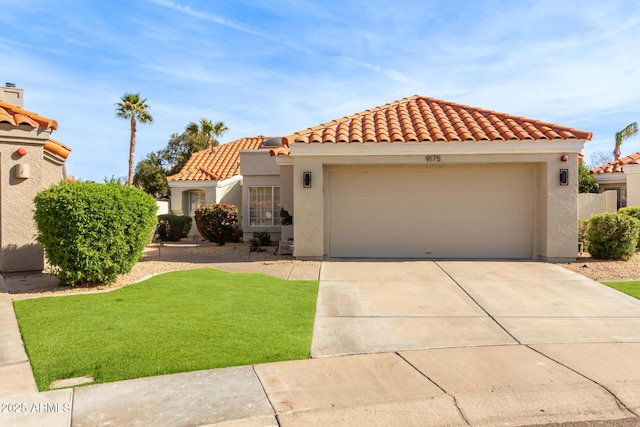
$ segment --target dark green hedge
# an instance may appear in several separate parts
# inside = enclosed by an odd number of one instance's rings
[[[35,199],[36,210],[34,216],[38,230],[37,240],[43,245],[49,263],[56,268],[60,282],[67,285],[112,283],[119,274],[127,273],[140,258],[155,226],[157,206],[153,197],[140,190],[115,183],[99,184],[91,182],[74,182],[55,185],[39,193]]]
[[[158,215],[158,222],[156,230],[159,239],[163,241],[178,241],[182,238],[187,237],[191,228],[193,222],[191,217],[182,215],[182,216],[171,214]]]

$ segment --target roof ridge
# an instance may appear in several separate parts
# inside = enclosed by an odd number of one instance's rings
[[[418,95],[413,95],[302,130],[283,138],[288,144],[292,142],[309,143],[338,143],[365,142],[370,140],[378,142],[409,142],[445,141],[516,140],[591,139],[593,133],[544,121],[449,101]],[[344,128],[337,132],[342,123],[349,126],[348,138],[345,138]]]

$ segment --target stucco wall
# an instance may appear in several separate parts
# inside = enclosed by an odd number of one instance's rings
[[[591,218],[593,215],[605,213],[615,213],[617,210],[617,192],[614,190],[608,190],[601,193],[580,193],[578,202],[579,208],[579,219],[587,220]]]
[[[577,228],[578,210],[578,161],[577,154],[569,156],[569,162],[561,162],[560,157],[552,155],[541,156],[547,167],[547,209],[547,219],[546,230],[541,230],[547,237],[546,246],[540,254],[542,259],[553,261],[572,260],[577,256],[578,248],[578,232]],[[569,169],[569,185],[564,186],[560,185],[560,169]]]
[[[243,239],[246,241],[252,238],[254,232],[263,231],[269,232],[272,242],[280,241],[281,231],[281,225],[277,224],[270,226],[253,226],[249,225],[249,188],[253,186],[276,186],[280,187],[280,169],[277,164],[275,157],[270,157],[268,150],[247,150],[240,152],[240,171],[243,177],[242,192],[242,208],[241,212],[242,220]],[[282,198],[283,192],[281,187],[280,194]]]
[[[497,150],[504,148],[505,153],[483,154],[479,148],[470,148],[469,153],[438,151],[438,147],[399,148],[394,153],[395,148],[388,149],[385,155],[376,155],[376,148],[381,153],[382,147],[363,147],[359,155],[351,155],[345,150],[345,155],[321,155],[323,151],[328,151],[333,148],[317,147],[317,156],[310,152],[316,147],[302,147],[299,153],[293,152],[293,177],[295,221],[294,236],[296,257],[318,259],[327,255],[325,235],[325,188],[328,188],[326,169],[327,165],[368,164],[376,165],[389,164],[425,165],[425,156],[435,152],[440,155],[442,164],[465,164],[500,163],[511,164],[526,163],[535,165],[535,193],[533,250],[534,258],[561,260],[574,258],[577,254],[577,153],[582,149],[583,141],[578,141],[554,145],[546,142],[538,144],[528,142],[528,146],[540,150],[547,149],[549,153],[533,153],[525,151],[514,153],[505,151],[517,151],[516,146],[500,145]],[[569,170],[569,186],[560,186],[559,177],[561,167]],[[302,188],[302,172],[312,172],[312,188]],[[569,158],[565,163],[560,160],[562,154],[567,154]],[[405,154],[400,150],[420,152],[418,154]],[[483,143],[474,143],[481,147]]]
[[[624,165],[624,173],[626,176],[626,181],[627,197],[626,201],[628,206],[640,206],[640,165]]]
[[[44,266],[43,249],[34,239],[37,231],[33,217],[34,207],[33,201],[37,193],[47,186],[44,182],[46,173],[47,181],[51,180],[51,170],[45,172],[43,156],[43,145],[49,136],[49,132],[25,129],[11,129],[6,125],[1,125],[0,130],[0,240],[1,244],[0,259],[0,268],[2,272],[42,270]],[[16,178],[16,167],[20,164],[29,165],[29,178],[23,179]],[[20,148],[24,148],[28,153],[21,157],[16,151]]]

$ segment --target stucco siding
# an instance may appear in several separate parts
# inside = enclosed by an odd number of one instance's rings
[[[583,146],[583,140],[554,145],[547,142],[538,144],[530,143],[530,151],[517,152],[518,144],[490,147],[496,152],[481,154],[482,142],[465,154],[463,151],[448,153],[441,147],[430,151],[439,153],[438,165],[483,165],[500,164],[531,168],[533,175],[532,180],[534,188],[531,205],[532,215],[532,228],[531,257],[555,260],[574,258],[577,254],[577,173],[577,154]],[[314,155],[311,148],[305,147],[297,153],[292,153],[294,160],[293,175],[295,223],[294,232],[295,256],[301,258],[321,258],[329,255],[326,203],[326,191],[330,191],[328,172],[337,165],[390,165],[385,167],[430,167],[430,163],[426,161],[430,147],[409,147],[389,148],[385,154],[380,146],[364,147],[361,155],[320,155],[325,149],[328,153],[332,148],[318,147]],[[302,188],[302,172],[312,172],[312,188]],[[569,185],[561,186],[559,180],[560,169],[569,169]],[[420,155],[402,154],[401,150],[410,151],[424,150]],[[568,154],[569,160],[565,162],[560,160],[563,154]],[[356,152],[359,147],[346,147]],[[550,152],[536,153],[545,149]],[[386,155],[375,155],[376,151]]]
[[[37,230],[33,217],[35,196],[43,189],[43,145],[30,143],[31,141],[20,141],[16,143],[6,143],[0,144],[0,178],[2,187],[0,191],[2,202],[0,208],[1,227],[0,231],[2,246],[0,265],[1,270],[5,272],[18,271],[42,270],[44,266],[43,250],[41,246],[35,242],[35,237]],[[29,166],[29,177],[25,179],[20,179],[16,177],[17,164]],[[17,150],[22,147],[26,149],[27,154],[23,156],[17,155]]]
[[[626,176],[626,186],[627,206],[640,206],[640,165],[633,164],[629,164],[624,166],[624,173]]]

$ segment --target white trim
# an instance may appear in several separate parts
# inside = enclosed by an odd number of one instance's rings
[[[360,156],[391,155],[460,154],[476,155],[481,154],[540,154],[559,153],[563,154],[580,153],[586,141],[577,139],[568,141],[543,140],[531,141],[497,141],[425,142],[421,143],[413,142],[376,143],[372,142],[360,143],[293,143],[289,148],[292,156]]]
[[[594,175],[600,184],[626,184],[627,178],[625,173],[621,172],[617,172],[613,173],[601,174]]]
[[[623,165],[624,173],[629,174],[633,174],[640,173],[640,164],[626,164],[628,165]]]
[[[293,159],[291,156],[287,155],[279,155],[274,157],[277,165],[280,166],[289,166],[293,165]]]

